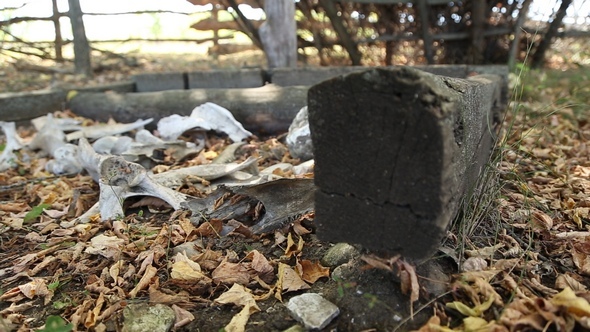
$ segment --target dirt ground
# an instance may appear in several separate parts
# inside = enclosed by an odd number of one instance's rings
[[[317,264],[333,244],[319,241],[314,234],[313,215],[304,216],[279,232],[263,236],[254,236],[235,233],[221,238],[206,229],[195,230],[186,225],[185,218],[168,211],[156,211],[148,204],[130,212],[123,219],[108,223],[93,222],[81,228],[61,229],[58,221],[70,220],[87,209],[98,200],[98,186],[86,175],[53,177],[42,169],[48,158],[24,152],[17,168],[0,173],[0,212],[3,218],[0,233],[0,311],[3,319],[0,329],[26,331],[40,328],[51,315],[60,316],[80,330],[115,330],[122,325],[122,308],[129,303],[145,302],[175,305],[193,315],[192,319],[177,331],[220,331],[242,311],[241,306],[214,302],[232,286],[228,280],[211,278],[212,272],[227,263],[248,275],[246,286],[255,298],[259,308],[249,316],[245,331],[283,331],[296,324],[277,296],[285,300],[304,292],[318,292],[341,309],[339,316],[326,327],[327,331],[401,331],[470,330],[477,319],[477,327],[487,331],[536,330],[539,326],[558,331],[588,327],[590,291],[587,239],[590,158],[587,140],[590,136],[588,87],[583,85],[590,77],[588,69],[580,69],[574,72],[531,73],[534,84],[524,84],[515,98],[522,112],[508,112],[506,127],[497,151],[499,158],[494,171],[497,181],[488,200],[473,208],[481,213],[463,212],[461,217],[471,223],[455,223],[441,252],[434,258],[416,267],[419,299],[410,304],[411,289],[401,279],[397,261],[379,260],[358,247],[359,255],[348,263],[329,270],[331,276],[322,276]],[[91,85],[124,80],[135,73],[220,67],[248,67],[265,63],[259,51],[233,56],[221,56],[216,59],[200,56],[136,56],[125,59],[104,57],[97,61],[103,67],[91,81],[72,75],[24,69],[11,60],[0,67],[0,89],[5,92],[47,89],[60,84]],[[196,258],[208,278],[183,282],[172,277],[172,250],[177,246],[199,240],[203,243]],[[241,156],[242,160],[252,155],[262,157],[261,167],[285,161],[298,164],[285,150],[283,137],[254,137],[248,143],[253,147]],[[278,267],[297,269],[302,264],[316,267],[317,279],[304,281],[309,288],[287,291],[275,287],[281,278]],[[86,249],[94,247],[93,239],[101,233],[124,242],[115,253],[99,255],[87,253]],[[207,147],[192,163],[209,163],[230,142],[209,134]],[[265,282],[257,281],[263,276],[253,266],[251,255],[256,250],[273,268],[272,276]],[[486,265],[470,271],[458,269],[469,258],[477,258]],[[568,294],[571,303],[587,302],[578,306],[559,302],[566,289],[574,290],[575,295]],[[191,195],[203,194],[188,183],[180,190]],[[61,217],[50,216],[43,209],[69,212]],[[18,132],[25,138],[34,135],[33,131],[23,128]],[[62,66],[29,60],[37,65],[57,68]],[[187,163],[168,160],[167,166],[181,166]],[[74,117],[66,112],[57,116]],[[137,296],[128,296],[137,288]]]

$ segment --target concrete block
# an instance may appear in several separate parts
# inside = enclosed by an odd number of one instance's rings
[[[385,68],[373,69],[334,78],[311,87],[308,94],[308,111],[315,158],[315,182],[318,188],[315,198],[318,236],[325,241],[356,243],[375,251],[419,259],[427,257],[436,251],[449,223],[456,215],[462,198],[475,183],[478,176],[488,160],[493,145],[494,113],[500,104],[501,79],[494,75],[475,76],[468,79],[442,77],[409,67]]]
[[[249,88],[260,87],[264,85],[263,72],[261,69],[243,69],[239,70],[216,70],[192,72],[188,73],[188,88],[191,89],[219,88]]]
[[[186,89],[188,85],[187,82],[186,74],[181,72],[169,72],[167,73],[161,73],[143,74],[133,75],[132,79],[136,85],[137,92],[149,92],[169,90],[175,90]]]
[[[8,93],[0,93],[0,121],[19,121],[28,120],[45,115],[50,112],[63,110],[67,93],[62,90],[55,91],[47,90],[37,90],[39,91]]]
[[[25,121],[57,111],[65,109],[66,98],[68,91],[72,90],[94,92],[112,91],[119,92],[131,92],[135,91],[135,86],[133,82],[121,82],[117,83],[109,84],[85,87],[81,88],[73,86],[62,86],[58,89],[52,90],[40,90],[27,92],[5,93],[0,93],[0,121]]]

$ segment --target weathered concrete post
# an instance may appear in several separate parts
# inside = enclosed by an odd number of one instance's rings
[[[309,118],[315,158],[315,181],[318,188],[315,198],[318,235],[324,241],[357,243],[377,252],[398,253],[410,258],[421,259],[433,254],[438,247],[449,223],[456,214],[462,197],[472,185],[488,159],[492,148],[494,131],[493,113],[500,100],[500,77],[492,75],[475,76],[469,79],[461,79],[438,76],[408,67],[396,67],[389,69],[374,69],[333,78],[310,88],[308,95]]]

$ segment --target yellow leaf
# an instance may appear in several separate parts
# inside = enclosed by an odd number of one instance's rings
[[[466,316],[474,317],[478,317],[482,315],[485,311],[489,309],[494,301],[494,296],[490,296],[485,302],[472,308],[458,301],[455,301],[451,303],[447,303],[446,306],[449,308],[454,309],[458,311],[462,314]]]
[[[489,330],[485,327],[489,324],[485,319],[477,317],[466,317],[463,321],[464,326],[464,330],[465,332],[474,331],[484,331]]]
[[[553,297],[550,301],[553,304],[565,307],[569,313],[579,317],[590,316],[590,305],[586,299],[577,296],[570,287],[566,287],[563,291]]]
[[[67,94],[66,101],[68,101],[68,102],[72,100],[78,93],[78,91],[74,90],[70,90]]]

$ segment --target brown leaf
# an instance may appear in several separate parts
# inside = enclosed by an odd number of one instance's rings
[[[194,315],[188,311],[174,304],[173,303],[172,308],[174,310],[175,316],[175,322],[173,328],[175,330],[180,328],[181,327],[186,325],[191,322],[195,319]]]
[[[279,300],[282,300],[281,292],[289,292],[312,288],[302,280],[298,273],[289,266],[283,263],[279,263],[278,279],[277,284],[278,289],[276,295]]]
[[[397,265],[399,269],[401,282],[401,289],[403,294],[410,294],[410,302],[413,303],[419,299],[419,288],[418,279],[414,267],[410,264],[402,260],[398,260]]]
[[[555,288],[560,289],[571,288],[573,291],[578,292],[583,292],[587,291],[587,287],[575,278],[575,277],[576,276],[571,273],[567,272],[566,274],[560,274],[556,279],[555,284]]]
[[[294,241],[291,233],[289,233],[287,237],[287,246],[285,250],[285,256],[290,257],[295,256],[300,254],[303,248],[304,242],[303,238],[299,237],[298,243],[296,245]]]
[[[147,288],[151,282],[153,277],[155,277],[157,273],[157,268],[156,268],[151,265],[149,265],[146,269],[144,274],[139,281],[135,287],[129,293],[130,298],[135,298],[139,292],[140,291]]]
[[[252,269],[256,271],[259,277],[265,282],[270,283],[274,278],[274,268],[266,258],[266,257],[257,250],[253,250],[246,255],[246,259],[250,259],[252,261],[251,265]]]
[[[325,277],[329,278],[330,274],[330,268],[322,266],[319,262],[313,262],[309,260],[301,260],[300,262],[301,270],[302,268],[301,275],[302,279],[308,283],[312,284],[316,282],[319,278]]]
[[[250,274],[247,269],[243,264],[239,263],[232,263],[225,260],[215,268],[211,275],[215,283],[248,285],[250,279]]]
[[[219,237],[223,226],[223,224],[222,220],[218,219],[212,219],[202,223],[196,230],[199,236],[206,237]]]

